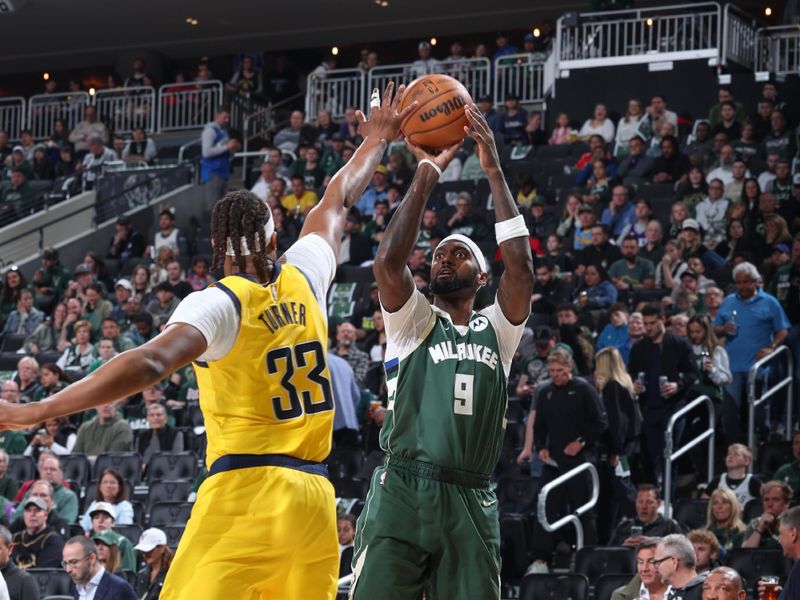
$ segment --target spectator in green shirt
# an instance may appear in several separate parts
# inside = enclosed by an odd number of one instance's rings
[[[334,133],[331,138],[331,142],[330,146],[326,148],[322,156],[320,163],[325,175],[325,184],[327,184],[330,180],[345,164],[344,151],[345,144],[344,137],[339,133]]]
[[[793,496],[792,488],[784,481],[771,480],[763,485],[761,491],[763,506],[763,514],[749,522],[745,534],[745,538],[742,544],[742,548],[781,549],[779,538],[779,518],[790,506]]]
[[[27,181],[24,171],[20,169],[16,169],[11,172],[10,185],[4,189],[0,198],[0,221],[6,224],[22,217],[29,213],[33,205],[33,193],[32,189]]]
[[[9,458],[8,453],[4,450],[0,450],[0,496],[12,502],[19,489],[20,484],[17,480],[10,476],[7,472],[9,464]]]
[[[792,489],[796,497],[800,491],[800,431],[795,431],[793,438],[793,444],[792,448],[795,461],[783,465],[774,473],[773,480],[781,481],[789,485]]]
[[[36,304],[44,310],[61,299],[66,291],[71,274],[67,268],[60,264],[58,251],[52,247],[44,248],[42,256],[42,266],[34,273],[33,282],[36,295]]]

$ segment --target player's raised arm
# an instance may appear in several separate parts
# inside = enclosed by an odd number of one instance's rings
[[[124,352],[81,380],[70,385],[60,392],[40,402],[24,404],[0,404],[0,429],[21,429],[57,417],[75,413],[132,395],[161,380],[179,368],[191,362],[206,350],[207,344],[203,335],[191,325],[180,323],[169,327],[161,334],[144,345]]]
[[[310,233],[315,233],[323,237],[338,256],[346,217],[349,210],[363,193],[371,180],[389,142],[398,135],[403,118],[417,106],[416,100],[400,112],[405,86],[401,85],[392,99],[394,83],[389,82],[380,101],[377,88],[374,93],[368,120],[360,110],[356,112],[360,123],[359,133],[364,137],[363,141],[347,164],[340,169],[330,181],[319,204],[312,209],[307,216],[300,235],[302,237]]]
[[[380,292],[381,305],[389,312],[395,312],[401,308],[412,294],[414,289],[413,277],[407,266],[407,260],[418,238],[422,215],[427,201],[438,180],[441,173],[453,159],[461,145],[460,141],[435,156],[429,154],[406,140],[406,146],[414,154],[418,161],[418,167],[406,194],[387,227],[376,254],[373,269]]]
[[[469,104],[466,108],[466,113],[470,126],[464,129],[475,141],[481,167],[487,176],[494,201],[496,221],[496,236],[501,249],[504,265],[504,272],[501,278],[497,295],[498,302],[506,318],[513,324],[519,324],[526,320],[530,312],[530,299],[533,289],[533,266],[528,233],[523,218],[518,211],[502,172],[493,134],[484,117],[475,104]]]

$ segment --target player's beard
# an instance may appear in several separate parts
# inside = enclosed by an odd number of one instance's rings
[[[467,277],[461,278],[456,275],[456,276],[448,280],[441,280],[435,277],[430,284],[430,291],[435,295],[445,295],[471,287],[473,283],[473,277]]]

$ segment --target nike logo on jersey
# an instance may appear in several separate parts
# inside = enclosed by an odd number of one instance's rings
[[[435,365],[446,360],[456,360],[458,361],[469,360],[485,364],[493,370],[495,370],[499,360],[497,353],[492,349],[483,345],[474,343],[459,343],[455,344],[451,341],[445,341],[427,348]]]
[[[497,502],[496,498],[495,500],[483,500],[482,502],[483,506],[487,508],[491,506],[495,503]]]

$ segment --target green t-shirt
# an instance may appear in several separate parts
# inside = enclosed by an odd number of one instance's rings
[[[21,433],[13,431],[8,431],[0,433],[0,448],[4,449],[9,455],[18,455],[23,453],[27,446],[26,438]]]
[[[642,286],[644,281],[648,279],[654,279],[655,275],[655,268],[652,262],[646,259],[637,257],[633,268],[629,267],[627,261],[623,259],[618,260],[612,264],[609,270],[609,276],[618,278],[625,284],[636,287]]]

